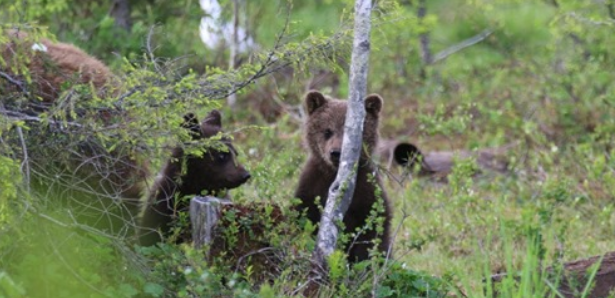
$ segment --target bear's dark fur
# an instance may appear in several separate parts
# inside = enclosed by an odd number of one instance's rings
[[[174,149],[170,158],[159,174],[150,192],[144,207],[139,232],[139,240],[141,245],[147,246],[152,245],[160,241],[162,236],[166,236],[175,220],[179,211],[185,211],[188,207],[187,202],[177,204],[176,200],[188,195],[199,195],[204,194],[215,195],[225,190],[235,188],[246,182],[250,177],[250,173],[241,165],[237,163],[236,158],[237,153],[229,139],[223,137],[221,141],[225,149],[221,151],[210,147],[202,156],[186,155],[182,146]],[[199,124],[194,115],[190,114],[185,117],[184,126],[192,131],[194,140],[209,138],[219,133],[222,129],[220,112],[214,110]]]
[[[301,202],[298,207],[300,211],[307,210],[307,216],[313,223],[319,223],[321,214],[319,207],[323,206],[327,198],[330,185],[334,182],[337,172],[341,150],[347,106],[346,101],[328,98],[317,91],[310,91],[305,97],[305,106],[309,116],[305,124],[305,140],[310,151],[310,155],[302,171],[295,195]],[[389,232],[392,215],[385,192],[370,157],[377,145],[379,136],[378,129],[380,112],[382,108],[383,100],[379,95],[372,94],[364,99],[366,114],[363,133],[363,148],[359,162],[356,185],[351,204],[344,218],[345,233],[353,233],[361,229],[357,237],[352,239],[346,248],[351,262],[360,261],[369,258],[369,249],[373,247],[372,241],[378,237],[381,241],[378,247],[380,251],[385,252],[389,249],[390,243]],[[367,229],[365,225],[372,209],[381,197],[384,204],[384,212],[379,214],[384,217],[383,227],[385,232],[378,234],[374,228]],[[315,205],[317,197],[321,198],[320,206]]]
[[[517,143],[511,143],[500,147],[492,148],[486,148],[471,150],[432,151],[424,152],[418,149],[414,144],[392,140],[381,140],[377,149],[377,156],[380,161],[386,164],[387,169],[390,171],[389,176],[395,177],[400,171],[392,166],[397,166],[404,171],[400,174],[405,175],[410,173],[409,171],[415,170],[416,177],[425,177],[437,182],[447,182],[447,177],[451,172],[456,162],[470,158],[475,159],[478,167],[474,173],[475,175],[485,174],[489,172],[503,174],[509,172],[509,162],[507,157],[512,149],[514,149]],[[403,175],[395,179],[404,179]]]

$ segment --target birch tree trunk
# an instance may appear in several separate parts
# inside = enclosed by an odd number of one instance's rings
[[[229,70],[233,71],[236,67],[235,63],[238,50],[239,43],[238,38],[239,16],[239,0],[232,0],[233,11],[232,30],[232,34],[230,44]],[[229,106],[233,109],[235,108],[237,99],[235,92],[228,97],[227,102]]]
[[[371,23],[370,16],[372,8],[371,0],[355,0],[354,36],[350,70],[348,107],[346,116],[340,163],[335,181],[330,187],[327,200],[321,218],[316,247],[313,256],[313,261],[322,268],[327,268],[325,260],[335,249],[338,236],[338,229],[335,225],[336,222],[341,222],[351,202],[356,182],[356,167],[362,148],[362,138],[365,115],[365,106],[363,101],[366,95],[369,54],[370,50],[370,35]]]

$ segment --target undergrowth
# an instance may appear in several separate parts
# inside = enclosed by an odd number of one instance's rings
[[[299,297],[309,273],[314,227],[290,212],[298,175],[307,153],[302,143],[300,97],[312,75],[311,60],[293,61],[300,68],[290,80],[284,76],[261,78],[240,91],[236,108],[202,95],[201,75],[226,73],[208,64],[226,58],[226,51],[200,59],[210,51],[195,50],[195,33],[180,35],[195,19],[177,20],[164,12],[195,12],[189,8],[173,9],[162,6],[139,13],[131,38],[115,34],[110,21],[84,17],[84,13],[101,14],[103,6],[75,7],[69,15],[64,0],[52,7],[31,5],[42,26],[49,24],[60,40],[76,42],[114,66],[130,87],[145,87],[145,92],[127,98],[125,107],[135,116],[122,127],[130,130],[100,130],[102,123],[83,122],[85,128],[69,138],[62,138],[57,131],[39,128],[3,115],[0,120],[0,297]],[[339,251],[330,259],[331,269],[328,282],[321,287],[320,297],[490,297],[497,292],[500,297],[560,297],[555,290],[561,282],[560,265],[568,261],[605,254],[613,248],[615,177],[613,150],[614,110],[612,17],[608,16],[607,1],[506,1],[480,0],[454,4],[449,1],[427,1],[427,19],[417,20],[417,1],[383,1],[379,16],[391,16],[375,22],[368,89],[384,96],[381,138],[411,141],[425,153],[436,151],[476,150],[513,144],[505,155],[508,167],[504,174],[482,169],[475,158],[459,159],[445,179],[420,178],[415,174],[382,167],[386,190],[394,208],[394,255],[389,260],[380,256],[350,268]],[[116,236],[80,223],[78,214],[54,202],[64,199],[79,203],[101,194],[89,189],[68,190],[74,180],[64,181],[71,172],[59,171],[45,162],[29,169],[23,158],[23,143],[30,149],[45,143],[35,157],[61,161],[66,144],[78,144],[89,131],[100,131],[105,151],[129,143],[148,157],[155,172],[165,158],[169,146],[186,140],[179,126],[185,108],[204,112],[214,107],[221,108],[226,129],[253,176],[249,183],[229,193],[234,202],[270,206],[255,214],[225,213],[223,219],[229,223],[221,234],[228,249],[237,248],[240,239],[269,248],[254,254],[231,255],[230,250],[220,251],[218,257],[208,258],[206,249],[168,243],[148,248],[135,246],[129,236],[131,227]],[[340,3],[297,3],[292,16],[310,19],[293,21],[288,41],[331,32],[346,19]],[[149,20],[169,20],[160,29],[160,55],[173,58],[189,52],[195,54],[178,65],[151,62],[140,53]],[[493,32],[480,42],[430,65],[421,60],[420,34],[429,33],[433,54],[487,29]],[[274,23],[283,26],[279,0],[265,8],[251,10],[250,18],[263,45],[272,45]],[[338,79],[318,86],[339,99],[347,96],[346,56],[339,54],[314,68],[332,72]],[[586,298],[598,267],[591,267],[577,294]],[[76,103],[76,112],[107,105],[100,99]],[[282,214],[292,219],[272,223],[273,206],[279,206]],[[108,48],[118,49],[130,62],[120,61],[109,53]],[[24,103],[2,97],[2,109]],[[69,24],[51,24],[63,12]],[[89,89],[82,86],[75,98],[87,98]],[[157,65],[169,69],[168,76],[158,76]],[[15,16],[12,10],[2,10],[0,16]],[[21,141],[18,130],[32,137]],[[262,22],[272,15],[278,16],[274,22]],[[256,265],[258,260],[268,260],[267,266]],[[260,226],[260,233],[252,233],[254,224]],[[502,277],[493,283],[492,274]]]

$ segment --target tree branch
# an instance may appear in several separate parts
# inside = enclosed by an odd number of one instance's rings
[[[23,159],[21,166],[22,168],[22,172],[25,172],[26,186],[29,193],[30,183],[30,164],[29,166],[30,161],[29,160],[27,147],[21,126],[17,126],[17,131],[20,141],[22,147]]]
[[[567,17],[570,17],[580,22],[596,26],[611,26],[615,25],[615,21],[613,20],[609,20],[601,21],[587,18],[580,15],[575,12],[571,12],[564,15]]]
[[[14,119],[31,122],[46,122],[59,125],[60,126],[64,126],[83,127],[83,125],[79,123],[68,121],[58,121],[50,119],[43,119],[39,117],[27,115],[28,114],[23,113],[4,109],[0,109],[0,114]]]
[[[490,29],[485,29],[480,33],[457,44],[447,48],[437,53],[434,57],[432,63],[436,63],[443,60],[447,58],[453,54],[480,42],[486,38],[494,32]]]
[[[146,48],[147,54],[151,62],[158,73],[162,72],[155,58],[154,53],[156,49],[152,47],[152,37],[154,32],[155,26],[156,25],[151,25],[147,35],[146,42]]]
[[[29,94],[26,87],[24,83],[11,77],[11,76],[4,72],[0,72],[0,76],[7,80],[9,82],[15,85],[27,96],[29,96]]]

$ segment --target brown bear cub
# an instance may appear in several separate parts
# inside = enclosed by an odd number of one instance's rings
[[[241,165],[237,163],[236,158],[237,152],[228,138],[222,138],[223,149],[210,148],[201,156],[187,155],[182,147],[178,147],[173,150],[170,158],[159,174],[150,192],[144,207],[139,230],[139,240],[141,245],[148,246],[161,241],[163,236],[167,236],[180,211],[186,211],[189,205],[186,201],[179,202],[175,201],[185,196],[206,194],[215,195],[225,190],[235,188],[246,182],[250,177],[250,173]],[[183,126],[190,130],[195,141],[200,139],[209,138],[218,134],[222,129],[220,112],[214,110],[206,117],[200,125],[194,115],[190,114],[186,115]]]
[[[389,229],[392,215],[386,195],[383,189],[375,167],[371,160],[371,156],[378,143],[379,135],[378,130],[379,116],[384,100],[378,95],[372,94],[364,99],[366,114],[363,133],[363,148],[359,162],[355,189],[351,204],[343,220],[346,234],[353,235],[345,249],[349,256],[349,261],[354,262],[369,259],[369,251],[373,246],[373,240],[380,238],[378,249],[386,253],[390,246]],[[317,91],[310,91],[305,97],[305,106],[309,116],[305,124],[305,140],[311,153],[303,168],[295,195],[301,202],[298,207],[300,211],[306,210],[308,219],[315,223],[319,223],[321,215],[320,208],[324,206],[330,186],[335,180],[340,159],[347,105],[346,101],[329,98]],[[366,225],[371,212],[381,197],[384,204],[382,211],[379,215],[384,218],[383,226],[384,230],[380,234],[376,231],[374,225]],[[316,204],[316,199],[320,197],[320,204]],[[351,233],[357,233],[356,237]]]
[[[11,91],[17,89],[17,85],[26,81],[24,77],[14,72],[12,66],[24,64],[33,83],[33,90],[28,90],[36,97],[40,97],[44,103],[51,103],[57,100],[63,87],[70,86],[74,84],[92,84],[100,96],[105,96],[106,86],[118,82],[112,82],[115,78],[113,74],[105,64],[78,48],[70,44],[55,42],[42,38],[37,44],[23,31],[9,30],[5,32],[9,41],[0,46],[0,53],[4,63],[0,63],[0,69],[13,79],[14,84],[0,84],[0,90]]]
[[[73,45],[44,39],[36,40],[24,32],[12,29],[1,32],[8,40],[0,46],[0,68],[8,77],[0,80],[0,94],[5,95],[5,103],[10,105],[15,92],[27,91],[32,100],[28,101],[28,106],[33,109],[25,112],[44,112],[53,103],[60,100],[60,95],[63,90],[78,84],[92,85],[98,96],[112,96],[113,91],[119,86],[119,81],[105,64]],[[124,147],[111,154],[90,143],[84,141],[71,157],[71,169],[84,169],[75,175],[79,180],[79,188],[86,188],[110,197],[120,196],[127,199],[132,209],[137,209],[137,201],[143,195],[144,182],[149,174],[148,163],[139,161],[130,153],[133,148]],[[32,84],[26,84],[25,71],[32,80]],[[101,109],[101,116],[108,112]]]
[[[31,126],[26,140],[35,142],[36,146],[29,153],[35,173],[33,183],[42,183],[45,187],[62,193],[61,198],[70,205],[80,222],[125,235],[126,221],[131,223],[139,209],[139,199],[143,194],[146,178],[150,175],[147,161],[138,154],[139,147],[126,144],[116,147],[111,153],[94,138],[94,133],[84,129],[81,136],[73,135],[70,129],[48,130],[49,124],[42,122]],[[120,85],[116,77],[105,64],[75,46],[42,38],[36,39],[23,31],[8,29],[0,32],[3,41],[0,45],[0,70],[4,78],[0,78],[0,91],[4,108],[19,115],[38,116],[42,112],[48,112],[53,103],[58,103],[58,109],[53,109],[52,115],[70,106],[69,119],[76,115],[80,117],[81,112],[73,113],[73,101],[62,102],[61,93],[80,84],[91,86],[99,97],[113,96]],[[115,109],[101,108],[97,109],[102,121],[107,118],[107,112],[111,111],[115,114]],[[66,138],[56,135],[57,131],[66,134]],[[85,197],[96,199],[85,202],[81,201]],[[46,138],[50,131],[54,131],[53,136]],[[49,174],[53,174],[54,179],[48,181]],[[82,100],[79,96],[72,98]],[[53,168],[53,173],[47,171]]]

